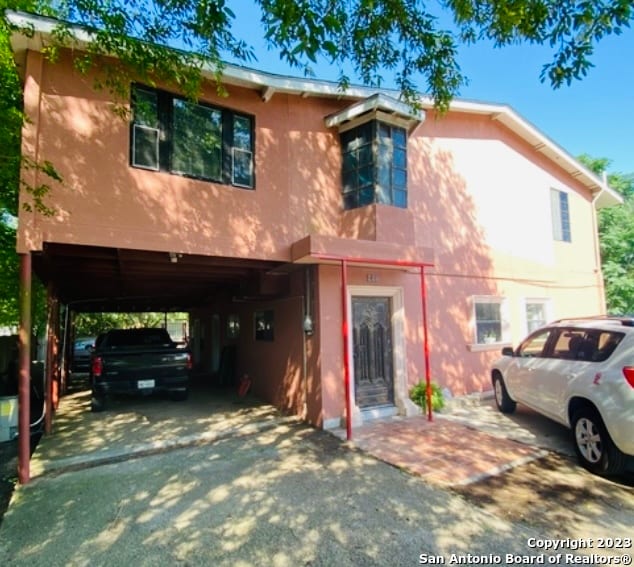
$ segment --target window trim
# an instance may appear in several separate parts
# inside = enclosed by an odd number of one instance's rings
[[[248,113],[220,106],[200,100],[193,102],[182,96],[168,91],[149,87],[141,83],[133,83],[131,87],[130,104],[131,113],[130,122],[129,163],[130,167],[152,171],[158,171],[178,176],[212,183],[228,185],[239,188],[256,190],[255,137],[255,116]],[[174,132],[173,113],[173,100],[182,100],[206,108],[220,112],[221,118],[220,179],[218,179],[175,170],[172,163],[174,150],[173,141]],[[135,138],[135,131],[137,127],[152,128],[142,124],[135,122],[135,96],[137,89],[156,94],[156,108],[158,128],[157,155],[158,168],[153,168],[136,163]],[[251,185],[235,182],[234,157],[234,149],[250,153],[250,173]],[[250,149],[233,146],[234,136],[233,124],[235,116],[249,120],[250,128]]]
[[[341,203],[344,211],[352,210],[371,205],[380,204],[404,209],[408,209],[408,143],[409,133],[407,128],[393,120],[386,120],[379,116],[373,116],[357,122],[352,126],[340,129],[339,136],[341,155]],[[369,148],[370,156],[369,162],[360,163],[356,157],[352,161],[357,164],[354,168],[345,168],[347,154],[351,155],[359,150],[348,146],[343,140],[356,129],[369,128],[368,140],[361,147]],[[382,159],[381,148],[387,148],[390,153],[387,162],[389,178],[389,186],[383,187],[380,182]],[[395,165],[394,156],[396,150],[402,150],[404,154],[404,167]],[[395,145],[393,141],[395,129],[403,132],[404,138],[404,145]],[[359,175],[364,170],[369,171],[370,184],[359,184]],[[357,179],[351,190],[346,191],[346,180],[350,174]],[[396,172],[401,173],[404,177],[404,187],[395,186]],[[371,190],[372,200],[361,204],[363,193]],[[391,135],[387,138],[381,135],[381,126],[388,128]],[[379,197],[388,193],[389,199],[384,200]],[[396,194],[403,199],[403,204],[399,204],[400,199],[396,198]],[[354,199],[355,204],[349,204],[347,199]]]
[[[131,156],[131,165],[134,167],[152,171],[160,171],[160,153],[159,149],[160,145],[160,129],[153,127],[135,123],[133,121],[132,126]],[[136,135],[137,129],[139,129],[156,132],[155,150],[156,162],[156,167],[153,167],[136,162]]]
[[[470,297],[471,309],[470,323],[471,341],[468,347],[470,351],[491,350],[497,350],[504,345],[510,344],[510,331],[508,306],[508,302],[507,298],[503,296],[483,295],[475,295]],[[500,305],[500,329],[501,335],[500,340],[491,343],[483,342],[478,342],[477,328],[476,305],[485,303],[496,303]]]
[[[522,318],[521,323],[524,330],[524,336],[531,334],[538,329],[531,331],[528,325],[529,323],[527,309],[528,304],[532,304],[541,303],[544,307],[545,322],[543,326],[547,325],[553,318],[552,298],[546,297],[524,297],[522,301],[522,309],[521,314]]]
[[[568,192],[553,188],[550,188],[550,199],[553,237],[554,241],[572,243],[571,234],[570,201]]]

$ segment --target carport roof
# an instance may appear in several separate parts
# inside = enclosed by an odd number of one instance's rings
[[[268,276],[282,279],[274,270],[283,263],[269,261],[216,257],[91,246],[83,246],[64,244],[45,244],[43,251],[33,255],[34,271],[45,285],[52,285],[59,300],[76,311],[90,312],[107,311],[185,311],[205,304],[218,297],[226,298],[261,295],[262,280]]]

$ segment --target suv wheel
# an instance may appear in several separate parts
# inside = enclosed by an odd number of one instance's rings
[[[616,447],[611,439],[599,414],[591,408],[581,408],[574,413],[572,419],[572,427],[574,446],[577,455],[582,465],[592,473],[603,475],[615,475],[620,473],[624,470],[626,462],[626,456]]]
[[[493,378],[493,382],[496,405],[501,412],[509,414],[514,412],[517,405],[515,401],[511,399],[506,389],[502,376],[497,371]]]

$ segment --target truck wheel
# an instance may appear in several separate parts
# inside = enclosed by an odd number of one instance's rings
[[[182,390],[176,390],[170,391],[170,398],[175,401],[183,401],[187,400],[188,396],[188,389],[184,389]]]
[[[106,399],[105,395],[101,394],[92,394],[91,401],[91,412],[100,412],[106,410]]]

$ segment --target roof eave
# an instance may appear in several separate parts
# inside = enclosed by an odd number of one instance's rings
[[[510,106],[453,99],[448,111],[487,115],[498,121],[526,141],[537,151],[541,153],[589,189],[596,198],[597,207],[613,206],[623,202],[623,198],[601,179],[530,123],[521,117]],[[399,100],[400,94],[397,90],[357,86],[350,86],[344,90],[338,82],[296,78],[255,70],[231,64],[225,64],[222,71],[222,79],[226,84],[244,87],[260,91],[263,100],[268,101],[276,92],[307,97],[311,96],[352,100],[368,99],[376,95],[384,95],[403,105]],[[40,51],[44,48],[58,23],[55,19],[36,15],[7,11],[7,19],[18,28],[29,29],[33,32],[26,35],[17,31],[11,35],[11,45],[18,59],[26,49]],[[74,26],[71,31],[76,47],[80,48],[92,40],[92,33],[79,26]],[[434,105],[431,97],[421,96],[419,102],[424,109],[432,109]],[[210,78],[216,76],[216,69],[208,67],[203,69],[203,73]]]

